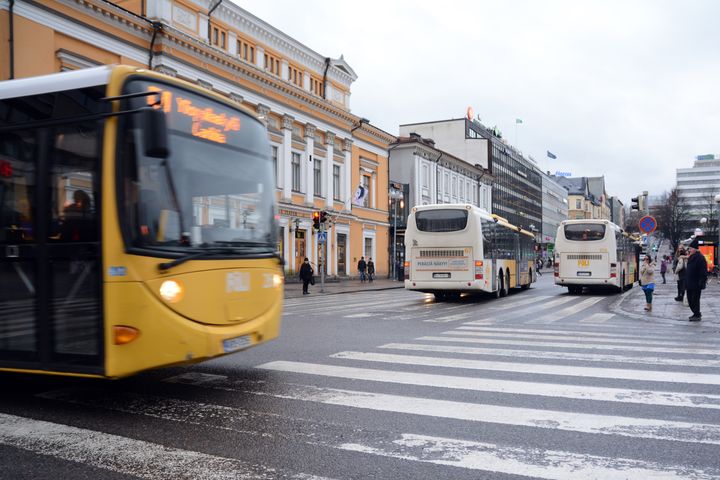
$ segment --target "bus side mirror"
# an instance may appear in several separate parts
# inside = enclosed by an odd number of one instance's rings
[[[145,156],[156,158],[165,158],[169,157],[167,122],[165,113],[160,109],[156,109],[151,107],[143,108],[142,115],[143,140]]]

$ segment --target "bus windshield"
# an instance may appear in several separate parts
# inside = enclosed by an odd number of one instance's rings
[[[424,210],[416,212],[415,217],[417,229],[423,232],[451,232],[464,230],[466,228],[468,216],[468,211],[459,209],[436,209],[432,210]]]
[[[161,83],[135,79],[126,84],[125,93],[157,91],[155,96],[131,98],[128,102],[134,109],[162,100],[160,106],[166,113],[169,135],[169,158],[149,158],[143,154],[141,116],[137,115],[124,119],[120,142],[126,229],[132,246],[170,251],[187,251],[189,247],[216,245],[252,247],[255,252],[273,252],[276,247],[276,236],[272,163],[267,135],[262,124],[244,113],[209,98]]]
[[[564,226],[564,232],[566,240],[575,241],[591,241],[604,240],[606,228],[604,224],[584,223],[577,223],[575,224],[568,224]]]

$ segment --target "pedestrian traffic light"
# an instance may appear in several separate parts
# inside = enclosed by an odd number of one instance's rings
[[[639,201],[640,203],[640,197],[633,197],[635,198],[631,198],[631,203],[632,201],[631,208],[633,210],[640,210],[640,206]]]
[[[321,213],[318,211],[313,211],[312,215],[313,221],[313,228],[317,230],[321,229],[320,228],[320,221]]]
[[[328,221],[328,214],[326,211],[322,211],[320,212],[319,213],[319,222],[322,224]]]

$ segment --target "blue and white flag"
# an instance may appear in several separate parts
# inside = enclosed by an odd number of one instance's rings
[[[356,205],[362,206],[364,203],[365,198],[367,195],[367,190],[364,186],[360,185],[359,185],[356,190],[353,200],[353,204]]]
[[[552,158],[550,159],[555,159],[557,158],[556,155],[549,151],[547,151],[547,157]]]

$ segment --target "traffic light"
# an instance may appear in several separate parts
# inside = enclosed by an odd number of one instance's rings
[[[640,197],[633,197],[635,198],[631,198],[631,203],[632,201],[631,208],[633,210],[640,210]]]
[[[327,221],[328,221],[328,215],[326,211],[322,211],[320,212],[319,221],[322,225],[323,224]]]
[[[320,229],[320,224],[321,212],[317,211],[313,211],[312,214],[313,223],[313,227],[316,231]]]

